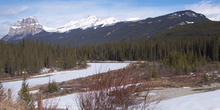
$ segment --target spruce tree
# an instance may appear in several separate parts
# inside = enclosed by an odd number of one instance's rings
[[[24,73],[23,79],[22,86],[18,94],[19,96],[19,100],[21,101],[19,101],[23,106],[23,104],[27,105],[25,106],[26,110],[33,110],[34,108],[34,102],[32,98],[32,94],[29,93],[29,91],[28,86],[26,73]]]
[[[58,90],[58,88],[54,79],[51,83],[51,80],[49,78],[48,87],[48,92],[51,93],[59,91]]]

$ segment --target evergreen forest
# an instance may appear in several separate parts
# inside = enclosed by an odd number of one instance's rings
[[[90,61],[103,60],[101,61],[110,60],[122,61],[129,60],[140,60],[155,61],[160,62],[169,67],[175,69],[177,75],[182,74],[189,74],[190,71],[194,72],[198,71],[202,71],[202,67],[210,64],[211,63],[216,63],[219,68],[220,52],[220,22],[200,22],[202,23],[197,23],[183,26],[179,26],[173,29],[167,30],[150,38],[142,39],[137,42],[133,42],[132,39],[129,41],[109,42],[109,43],[86,46],[76,47],[72,47],[65,45],[61,46],[57,45],[53,45],[44,43],[44,41],[37,41],[23,40],[18,43],[12,43],[0,41],[0,73],[3,74],[4,73],[9,74],[12,76],[18,76],[23,74],[21,73],[25,71],[29,74],[38,73],[42,68],[47,67],[47,68],[56,67],[64,69],[69,69],[73,68],[78,65],[82,65],[86,60]]]

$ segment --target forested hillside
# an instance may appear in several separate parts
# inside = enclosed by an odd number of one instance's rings
[[[175,69],[177,74],[187,74],[191,71],[201,71],[205,69],[201,67],[208,65],[211,62],[216,62],[217,66],[219,67],[218,63],[220,58],[220,22],[202,22],[178,27],[166,31],[153,37],[141,40],[137,42],[133,42],[132,39],[129,41],[112,42],[110,43],[93,45],[80,47],[76,47],[52,45],[44,43],[44,41],[38,42],[24,40],[16,44],[12,43],[6,43],[3,41],[0,42],[0,67],[1,73],[8,73],[13,76],[16,75],[20,75],[23,71],[27,71],[30,74],[39,72],[41,68],[46,67],[48,68],[53,67],[58,67],[63,69],[67,69],[72,68],[77,64],[81,64],[81,62],[88,60],[92,61],[95,60],[115,60],[119,61],[130,60],[140,60],[159,61],[172,68]]]
[[[143,60],[158,61],[162,62],[168,66],[169,66],[177,71],[177,74],[184,73],[188,74],[189,71],[201,71],[205,69],[201,67],[205,66],[211,62],[217,62],[217,67],[219,67],[220,51],[220,22],[205,22],[203,23],[197,23],[189,25],[182,26],[169,30],[165,31],[162,33],[147,39],[144,39],[138,42],[134,42],[130,41],[130,42],[123,41],[97,45],[81,47],[82,48],[77,48],[77,52],[82,54],[80,55],[85,56],[88,60],[117,60],[121,61],[126,60]]]

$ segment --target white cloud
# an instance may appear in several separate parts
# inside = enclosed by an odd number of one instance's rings
[[[10,15],[14,15],[26,10],[30,7],[26,6],[20,6],[22,7],[17,7],[7,10],[3,11],[2,9],[2,12],[0,14],[8,16]]]
[[[6,19],[11,22],[15,22],[19,19],[25,18],[31,16],[37,16],[39,23],[47,27],[51,27],[52,28],[61,26],[71,21],[78,20],[85,18],[90,15],[95,15],[103,19],[111,17],[115,17],[116,19],[123,20],[130,18],[138,17],[139,18],[144,18],[153,17],[165,14],[176,11],[176,10],[180,10],[179,8],[185,9],[183,8],[185,7],[176,6],[178,7],[171,7],[169,6],[165,7],[141,6],[137,6],[135,7],[132,3],[126,2],[118,2],[114,1],[114,2],[102,0],[85,0],[79,1],[81,0],[74,0],[72,1],[68,0],[60,1],[51,1],[47,0],[49,1],[27,4],[24,5],[26,6],[18,6],[14,8],[10,8],[12,9],[6,7],[3,12],[0,12],[0,16],[3,15],[8,15],[3,17],[8,18]],[[0,28],[0,34],[2,33],[7,34],[9,27],[5,25],[4,27]],[[10,15],[16,15],[14,16],[8,16]]]
[[[40,23],[48,27],[57,27],[65,24],[71,21],[72,20],[77,20],[85,18],[90,15],[95,15],[103,19],[110,17],[115,17],[116,19],[123,20],[136,17],[143,18],[153,17],[169,13],[177,10],[177,7],[149,7],[145,6],[139,7],[133,7],[131,4],[123,2],[112,2],[95,0],[91,1],[83,1],[61,2],[57,2],[50,5],[51,4],[43,5],[37,4],[34,9],[39,9],[37,13],[34,15],[38,17]]]
[[[0,38],[4,36],[8,33],[9,29],[10,26],[14,24],[11,22],[5,21],[1,21],[0,19],[0,26],[1,24],[0,29]]]
[[[204,14],[208,17],[212,17],[216,16],[220,14],[220,3],[214,3],[210,0],[209,1],[205,0],[203,1],[201,1],[201,2],[190,5],[188,5],[184,8],[189,9],[190,9],[197,12]]]

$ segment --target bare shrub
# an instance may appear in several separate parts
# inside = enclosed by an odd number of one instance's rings
[[[83,93],[78,95],[78,99],[77,99],[80,109],[85,110],[111,110],[120,109],[124,110],[131,109],[139,109],[148,108],[150,104],[148,98],[149,89],[147,89],[147,91],[144,97],[141,101],[137,99],[140,95],[142,89],[141,88],[141,83],[138,83],[139,79],[138,75],[135,77],[128,72],[128,70],[121,70],[120,74],[111,74],[111,72],[109,72],[105,74],[99,74],[92,78],[92,80],[85,82],[84,86],[88,88],[89,92]],[[142,103],[142,106],[134,106],[138,104],[139,104]]]
[[[25,105],[21,105],[18,103],[12,101],[11,99],[11,95],[9,92],[9,95],[7,95],[3,86],[1,82],[0,83],[0,110],[25,110]]]
[[[22,100],[20,96],[17,100],[17,101],[11,99],[11,94],[10,94],[11,92],[7,95],[3,86],[1,82],[0,83],[0,110],[30,110],[28,109],[33,110],[57,110],[57,108],[58,102],[56,101],[50,101],[52,100],[45,102],[44,103],[43,101],[42,106],[43,104],[42,109],[36,108],[35,104],[33,104],[37,101],[35,100],[36,98],[31,94],[30,94],[27,87],[28,87],[26,83],[25,84],[25,80],[24,83],[21,85],[26,87],[22,89],[21,90],[19,94],[21,95],[22,90],[23,92],[24,93],[22,97],[23,98]],[[31,104],[32,104],[30,109],[30,101],[31,99]],[[28,99],[27,101],[24,99]]]
[[[6,97],[4,88],[3,87],[2,82],[0,82],[0,101],[2,102],[5,98]]]
[[[59,101],[55,100],[48,100],[50,99],[43,101],[43,102],[42,106],[43,110],[45,109],[46,110],[57,110],[58,105]]]

